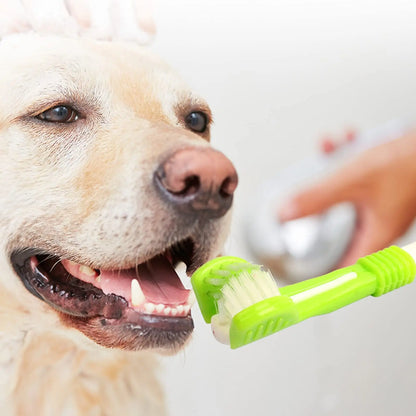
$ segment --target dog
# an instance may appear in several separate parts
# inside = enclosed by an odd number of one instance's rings
[[[173,268],[180,262],[186,263],[188,275],[205,262],[219,254],[229,230],[232,201],[238,180],[234,166],[223,154],[210,146],[211,112],[206,102],[192,92],[166,64],[146,49],[132,44],[29,34],[11,35],[0,42],[0,140],[1,226],[0,275],[0,409],[2,415],[165,415],[162,389],[157,380],[157,353],[174,353],[186,345],[194,328],[190,312],[193,301],[191,291],[184,288]]]

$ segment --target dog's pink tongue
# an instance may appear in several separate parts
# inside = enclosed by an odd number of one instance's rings
[[[168,260],[164,257],[159,256],[148,262],[140,265],[138,267],[139,282],[145,296],[148,300],[154,303],[173,304],[181,304],[187,302],[189,295],[189,290],[185,289],[177,274]]]
[[[104,293],[108,294],[112,293],[123,296],[126,300],[131,301],[131,281],[137,278],[147,302],[151,302],[155,304],[174,305],[184,304],[188,299],[190,291],[185,289],[175,271],[170,263],[165,257],[160,256],[154,258],[146,263],[144,263],[133,269],[118,271],[112,271],[100,270],[100,286]]]

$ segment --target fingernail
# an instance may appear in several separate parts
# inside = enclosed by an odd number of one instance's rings
[[[279,210],[278,213],[278,217],[281,222],[283,222],[291,220],[297,217],[298,213],[298,208],[296,204],[291,200],[289,200],[281,205]]]

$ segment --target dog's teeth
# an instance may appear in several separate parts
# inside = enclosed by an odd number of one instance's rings
[[[133,279],[131,282],[131,301],[133,306],[138,306],[142,305],[145,301],[145,297],[143,293],[139,283],[137,279]]]
[[[190,291],[187,302],[187,304],[191,307],[195,304],[196,300],[196,299],[195,295],[193,291]]]
[[[148,314],[155,314],[169,316],[184,316],[188,315],[191,308],[190,304],[182,304],[175,307],[171,306],[167,306],[164,304],[155,304],[151,302],[146,302],[143,294],[140,288],[138,281],[135,278],[132,282],[132,304],[136,307],[140,306],[140,309],[144,312]],[[137,293],[137,288],[140,294],[139,303],[135,297]]]
[[[151,314],[155,311],[156,307],[156,305],[152,303],[146,303],[144,306],[145,312],[149,314]]]

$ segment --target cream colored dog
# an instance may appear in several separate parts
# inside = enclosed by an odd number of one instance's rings
[[[1,205],[0,228],[0,410],[2,415],[158,415],[164,413],[163,395],[155,377],[153,350],[176,351],[186,343],[193,329],[190,311],[193,296],[182,285],[174,270],[178,261],[186,262],[188,273],[219,252],[227,232],[232,195],[237,183],[236,172],[228,159],[209,145],[210,110],[205,102],[190,91],[165,64],[140,47],[124,44],[25,34],[11,36],[0,42],[0,201]]]

